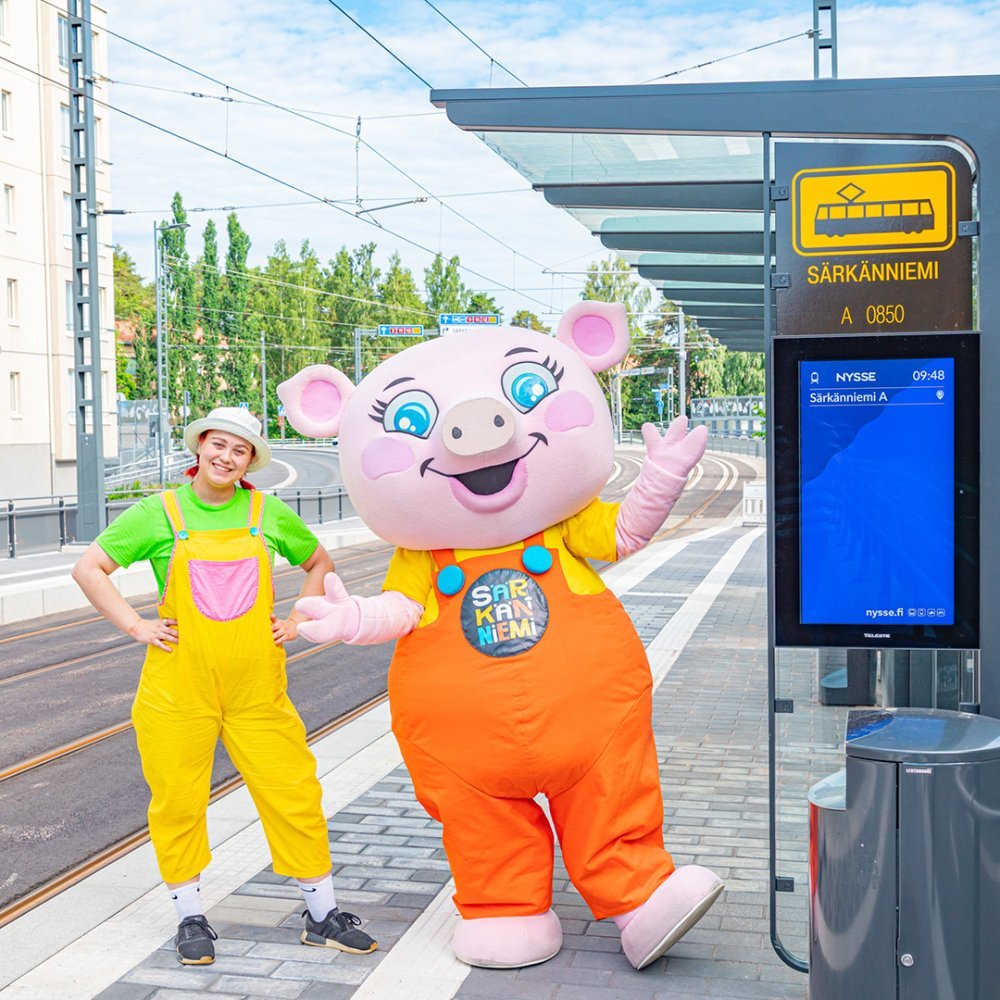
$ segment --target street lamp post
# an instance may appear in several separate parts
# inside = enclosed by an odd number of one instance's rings
[[[165,433],[169,425],[169,415],[166,410],[168,389],[167,382],[167,366],[168,362],[163,302],[164,292],[161,271],[161,234],[166,231],[189,228],[189,223],[154,224],[154,285],[156,320],[157,427],[157,448],[159,479],[161,486],[165,483]]]

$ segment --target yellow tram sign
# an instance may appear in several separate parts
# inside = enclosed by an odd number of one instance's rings
[[[946,161],[863,166],[802,169],[793,175],[791,187],[793,244],[796,255],[807,256],[943,251],[953,246],[957,235],[955,168]]]

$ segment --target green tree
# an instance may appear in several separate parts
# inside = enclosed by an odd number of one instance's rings
[[[114,295],[114,322],[116,330],[116,366],[119,390],[128,398],[153,398],[156,394],[156,377],[154,357],[155,343],[152,331],[155,320],[155,295],[152,284],[144,284],[130,255],[122,247],[115,245],[113,253]],[[128,371],[128,358],[124,355],[123,335],[131,337],[135,356],[134,375]]]
[[[644,331],[643,319],[647,314],[651,298],[651,290],[636,279],[630,266],[620,258],[612,256],[588,266],[586,283],[581,297],[585,300],[623,303],[626,308],[632,347],[621,362],[613,368],[597,374],[610,406],[612,381],[619,381],[623,415],[623,426],[633,426],[636,415],[631,402],[634,396],[640,402],[642,411],[645,412],[645,404],[652,400],[651,386],[647,378],[640,376],[612,378],[641,365],[646,366],[649,359],[636,353],[635,348]]]
[[[551,332],[551,327],[544,324],[536,314],[523,308],[514,313],[510,321],[510,325],[517,327],[533,330],[547,334]]]
[[[220,361],[220,373],[225,386],[222,397],[229,406],[245,401],[250,402],[253,410],[259,409],[251,400],[258,349],[254,330],[246,320],[251,276],[247,269],[247,260],[251,243],[249,236],[242,227],[234,211],[227,216],[227,229],[228,241],[224,280],[221,295],[220,332],[225,344]]]
[[[176,192],[172,200],[172,217],[165,224],[174,228],[160,229],[161,279],[163,286],[164,320],[164,342],[167,346],[167,367],[168,379],[165,388],[168,410],[178,412],[184,390],[197,389],[198,381],[193,347],[196,343],[196,325],[197,321],[195,279],[186,245],[187,215],[181,194]]]
[[[471,313],[482,314],[490,314],[494,313],[498,315],[501,323],[503,318],[502,310],[496,302],[494,298],[484,292],[478,291],[470,294],[466,306],[467,311]]]
[[[199,415],[219,404],[219,351],[222,308],[222,277],[219,270],[218,236],[215,222],[210,218],[206,224],[203,234],[203,250],[198,269],[200,280],[200,310],[201,349],[200,353],[201,387],[195,406]]]
[[[446,261],[439,253],[430,266],[425,269],[424,278],[427,306],[432,313],[438,314],[448,312],[466,312],[470,293],[461,280],[459,272],[460,260],[456,255]]]

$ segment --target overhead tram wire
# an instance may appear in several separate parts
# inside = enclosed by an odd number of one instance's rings
[[[117,86],[132,87],[196,98],[257,107],[269,107],[269,103],[258,99],[245,100],[225,95],[218,95],[129,81],[118,80],[102,74],[95,74],[96,78]],[[440,111],[430,111],[384,115],[367,115],[362,117],[369,121],[380,120],[403,119],[432,116],[439,117],[446,112]],[[288,110],[304,114],[355,121],[359,115],[347,115],[315,110],[289,107]]]
[[[185,213],[229,212],[280,207],[310,206],[315,204],[314,198],[300,201],[261,203],[256,204],[184,207]],[[452,194],[435,196],[439,201],[466,197],[478,197],[529,192],[531,188],[511,188],[469,192],[459,192]],[[152,214],[167,215],[172,211],[170,207],[154,209],[140,209],[116,210],[113,214],[120,215]],[[323,200],[337,204],[356,204],[356,198],[326,198]],[[402,197],[397,195],[390,197],[368,197],[368,201],[396,201]]]
[[[393,52],[369,31],[349,14],[333,0],[328,0],[328,3],[335,8],[378,45],[389,55],[429,89],[433,89],[431,84],[426,80],[402,59]]]
[[[528,87],[529,85],[483,48],[462,29],[429,0],[423,1],[477,49],[490,60],[491,68],[495,64],[515,80],[522,84],[523,86]],[[492,72],[491,74],[491,85],[492,83]]]
[[[268,100],[229,84],[142,44],[101,26],[107,34],[180,68],[234,92],[334,132],[360,144],[416,186],[445,209],[495,242],[543,270],[545,265],[524,254],[438,198],[435,194],[410,175],[401,167],[355,132],[346,130],[314,118],[273,101]],[[41,2],[61,11],[62,7],[51,0],[41,0]],[[130,113],[114,108],[124,114]]]
[[[651,83],[701,68],[707,67],[723,61],[779,44],[802,37],[814,37],[818,30],[810,28],[802,32],[761,44],[698,64],[673,71],[641,82],[643,84]]]
[[[258,167],[155,123],[95,97],[90,97],[92,102],[211,154],[242,167],[257,175],[279,184],[329,207],[353,219],[358,219],[435,258],[442,255],[418,242],[372,220],[358,215],[316,194],[289,181],[284,180]],[[0,60],[56,85],[62,85],[62,81],[56,80],[36,70],[18,63],[8,57],[0,55]],[[464,265],[458,264],[461,269],[480,279],[494,282],[515,294],[524,295],[519,290]],[[545,303],[531,295],[523,296],[541,305]]]
[[[301,285],[276,279],[266,275],[257,274],[253,272],[235,268],[228,268],[218,274],[234,274],[267,283],[341,299],[386,308],[393,308],[404,309],[409,312],[418,312],[424,315],[435,317],[439,314],[429,310],[403,306],[390,306],[378,300],[366,299],[307,285]],[[183,259],[167,253],[163,259],[169,262],[182,263]],[[209,266],[202,262],[187,262],[192,269],[205,269]],[[504,285],[504,290],[511,290]]]

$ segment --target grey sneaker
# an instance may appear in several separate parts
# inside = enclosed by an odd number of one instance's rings
[[[184,918],[179,925],[174,941],[181,965],[206,965],[214,962],[215,956],[213,941],[217,939],[217,935],[203,915],[197,915]]]
[[[305,927],[300,937],[301,944],[314,946],[335,948],[348,953],[365,954],[372,952],[377,948],[377,942],[367,934],[357,929],[361,923],[360,918],[350,913],[342,912],[337,908],[333,908],[322,921],[317,921],[312,918],[308,910],[304,911]]]

